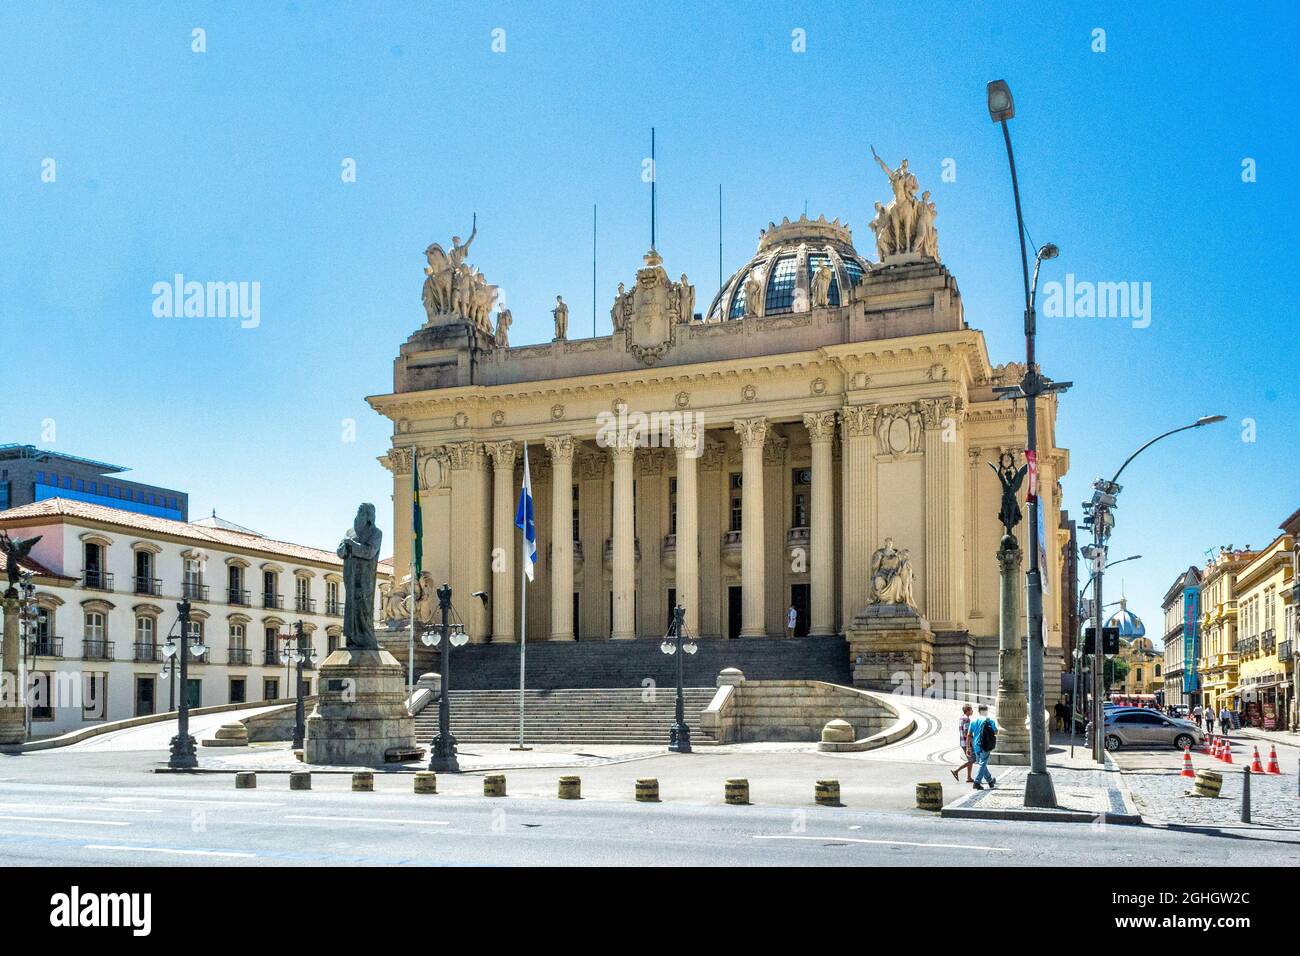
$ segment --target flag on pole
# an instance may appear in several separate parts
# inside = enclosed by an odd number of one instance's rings
[[[528,459],[527,444],[524,444],[523,481],[515,519],[516,527],[523,531],[525,543],[523,571],[530,583],[534,578],[534,568],[537,556],[536,543],[536,533],[534,517],[534,508]]]
[[[418,462],[418,449],[412,448],[413,500],[413,581],[412,585],[414,589],[414,581],[418,579],[422,569],[422,514],[420,496]]]

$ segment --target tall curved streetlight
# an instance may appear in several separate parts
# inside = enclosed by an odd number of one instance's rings
[[[1094,571],[1091,581],[1095,579],[1093,623],[1096,639],[1093,650],[1093,697],[1092,720],[1094,728],[1100,729],[1103,725],[1103,709],[1102,705],[1104,652],[1102,644],[1102,592],[1107,550],[1106,542],[1114,527],[1113,511],[1117,506],[1117,497],[1123,488],[1118,484],[1118,478],[1133,460],[1156,443],[1177,433],[1224,421],[1224,415],[1213,415],[1200,418],[1194,422],[1164,432],[1147,441],[1126,458],[1111,480],[1099,479],[1093,482],[1094,493],[1091,500],[1083,503],[1085,514],[1084,524],[1093,529],[1094,543],[1082,550],[1083,555],[1093,563]],[[1104,734],[1094,731],[1092,744],[1094,762],[1104,763]]]
[[[1028,506],[1029,564],[1027,574],[1028,644],[1028,702],[1030,738],[1030,769],[1026,778],[1024,806],[1039,808],[1053,808],[1057,805],[1053,785],[1046,765],[1047,729],[1045,722],[1042,575],[1039,557],[1039,503],[1036,491],[1037,473],[1037,398],[1041,395],[1064,391],[1071,383],[1055,383],[1040,374],[1036,363],[1035,342],[1036,328],[1035,305],[1038,275],[1042,262],[1058,257],[1059,249],[1049,242],[1036,251],[1031,285],[1026,237],[1013,151],[1007,120],[1014,116],[1014,104],[1008,84],[1001,79],[987,84],[987,104],[990,118],[1001,125],[1008,157],[1017,219],[1025,302],[1024,329],[1026,348],[1026,371],[1019,385],[994,388],[1001,398],[1026,399],[1026,457],[1030,479]]]

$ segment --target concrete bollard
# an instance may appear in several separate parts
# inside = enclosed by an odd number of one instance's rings
[[[1196,795],[1203,797],[1218,797],[1221,793],[1223,776],[1220,772],[1209,770],[1197,770],[1193,789]]]
[[[506,777],[502,774],[485,775],[483,782],[483,795],[487,797],[506,797]]]
[[[560,776],[558,784],[558,798],[574,800],[581,799],[581,778],[578,776]]]
[[[942,810],[943,800],[942,785],[938,782],[924,782],[916,784],[915,791],[917,809],[935,812]]]
[[[255,789],[257,784],[256,772],[237,772],[235,775],[235,789]]]
[[[639,778],[636,780],[635,797],[637,802],[660,802],[659,791],[659,786],[657,778]]]
[[[747,779],[741,778],[730,778],[725,781],[724,794],[725,803],[731,805],[749,805],[749,785]]]
[[[437,794],[437,779],[435,771],[416,771],[414,782],[414,793],[419,794]]]
[[[374,783],[373,772],[369,771],[359,771],[352,774],[352,782],[351,789],[355,792],[373,792],[374,788]]]
[[[817,780],[815,786],[814,795],[816,804],[824,806],[842,806],[840,798],[840,783],[836,780]]]
[[[855,741],[855,728],[845,720],[836,718],[830,721],[823,727],[821,734],[821,741],[831,743],[851,743]]]
[[[1251,817],[1251,771],[1248,769],[1243,771],[1243,783],[1241,813],[1240,818],[1242,823],[1250,824],[1252,822]]]
[[[292,771],[289,775],[289,788],[292,790],[311,790],[311,771]]]

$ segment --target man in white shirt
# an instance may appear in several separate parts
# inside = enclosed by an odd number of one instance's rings
[[[787,637],[794,637],[797,620],[797,611],[792,604],[787,611]]]

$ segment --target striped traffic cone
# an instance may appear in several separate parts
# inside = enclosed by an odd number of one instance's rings
[[[1213,755],[1214,751],[1214,737],[1212,733],[1207,733],[1204,738],[1202,746],[1202,750],[1208,755]]]
[[[1179,776],[1194,779],[1195,775],[1193,767],[1190,746],[1185,748],[1183,756],[1183,768]]]
[[[1266,772],[1269,774],[1279,774],[1281,773],[1275,746],[1270,746],[1269,760]]]
[[[1260,756],[1258,746],[1255,746],[1253,752],[1253,758],[1250,769],[1250,773],[1261,774],[1265,773]]]
[[[1211,744],[1211,756],[1215,759],[1221,759],[1221,755],[1222,751],[1220,738],[1214,737]]]
[[[1232,747],[1230,739],[1223,737],[1223,749],[1222,758],[1224,762],[1230,765],[1233,764],[1232,753]]]

